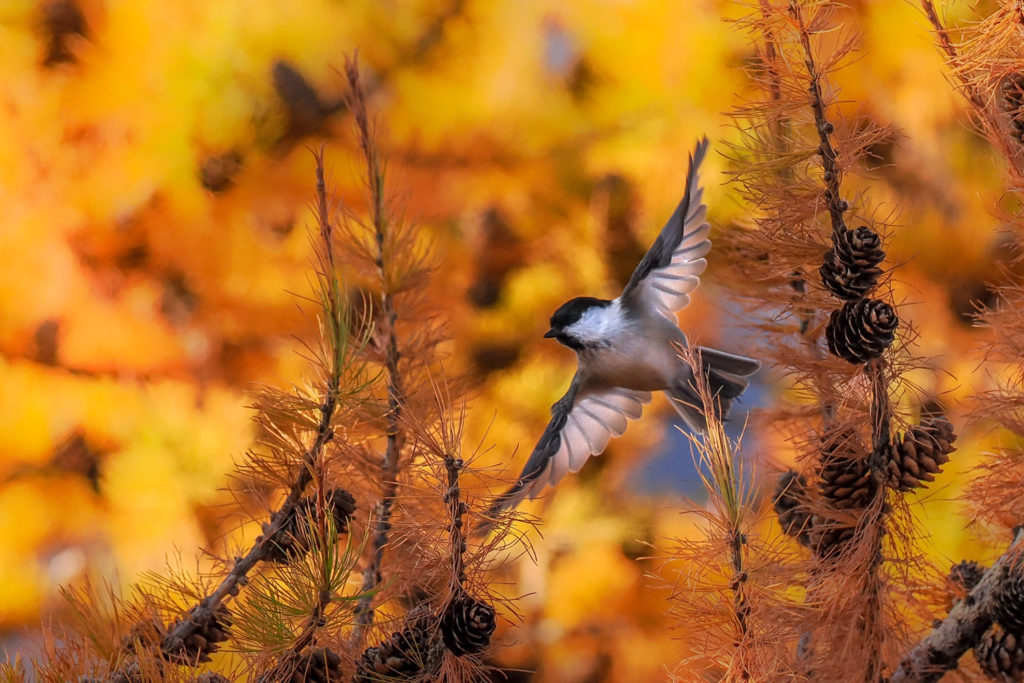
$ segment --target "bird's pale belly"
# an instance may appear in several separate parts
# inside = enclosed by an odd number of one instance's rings
[[[623,387],[636,390],[651,391],[663,390],[671,386],[679,376],[683,364],[671,344],[657,345],[649,343],[627,343],[592,351],[592,361],[587,363],[593,380],[602,385]]]

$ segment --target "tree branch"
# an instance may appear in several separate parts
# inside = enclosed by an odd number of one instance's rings
[[[203,599],[195,609],[170,632],[164,642],[166,648],[185,641],[211,619],[218,608],[231,597],[237,595],[241,587],[247,583],[247,575],[259,562],[265,560],[276,547],[276,539],[279,531],[295,514],[303,493],[319,466],[324,448],[334,435],[332,420],[337,404],[343,356],[338,346],[341,342],[339,326],[344,322],[337,295],[337,283],[333,269],[326,273],[327,312],[331,321],[332,368],[319,407],[319,420],[314,441],[304,455],[302,464],[282,506],[274,513],[246,555],[235,559],[234,565],[215,590]],[[328,215],[322,154],[315,154],[316,166],[319,220],[324,251],[323,263],[332,268],[334,264],[332,230]]]
[[[929,683],[941,679],[946,672],[957,667],[960,657],[969,649],[975,646],[993,621],[991,614],[995,599],[995,591],[1002,579],[1007,565],[1018,560],[1024,537],[1024,527],[1017,527],[1014,539],[1009,548],[984,574],[981,580],[962,601],[956,604],[943,621],[908,653],[890,679],[888,683]]]
[[[365,93],[361,85],[357,62],[350,60],[347,65],[346,72],[350,90],[351,106],[360,136],[360,144],[367,167],[367,181],[371,202],[371,217],[376,249],[375,262],[382,285],[380,305],[385,327],[385,357],[386,387],[388,405],[385,452],[381,462],[381,478],[383,489],[377,515],[371,560],[364,572],[361,597],[356,608],[357,625],[352,636],[357,640],[361,638],[364,627],[372,623],[374,590],[382,581],[381,566],[391,527],[391,515],[397,492],[397,480],[403,436],[400,426],[402,405],[404,401],[403,379],[399,367],[399,353],[395,329],[397,318],[391,273],[389,269],[388,238],[389,228],[384,197],[384,177],[367,112]]]

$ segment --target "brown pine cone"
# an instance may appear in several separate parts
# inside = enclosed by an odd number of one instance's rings
[[[1010,73],[1004,79],[1000,87],[1002,95],[1002,108],[1009,118],[1011,136],[1024,145],[1024,73]]]
[[[822,438],[819,489],[823,498],[835,509],[863,509],[874,498],[877,488],[866,459],[866,450],[855,431],[851,429],[838,429]]]
[[[841,521],[828,519],[819,515],[815,515],[811,517],[809,536],[809,547],[818,558],[825,558],[839,553],[844,545],[854,537],[856,526]]]
[[[301,499],[293,511],[268,541],[265,560],[279,564],[286,564],[306,554],[310,550],[309,521],[314,518],[316,511],[316,497],[309,496]],[[347,533],[348,523],[356,508],[355,499],[350,493],[339,487],[327,493],[327,503],[332,512],[335,529],[338,534]]]
[[[975,646],[974,651],[975,658],[984,674],[993,680],[1008,683],[1012,683],[1024,680],[1024,639],[1002,629],[998,625],[994,625],[982,637],[981,641]]]
[[[342,681],[343,674],[341,668],[342,661],[340,656],[328,648],[316,647],[302,654],[296,663],[289,683],[336,683]]]
[[[853,230],[845,228],[837,235],[833,235],[834,250],[838,258],[848,265],[864,269],[871,269],[879,265],[885,259],[885,252],[881,247],[882,243],[881,238],[876,232],[866,226],[861,226]]]
[[[451,600],[441,618],[440,627],[443,639],[448,649],[457,656],[480,653],[489,645],[491,637],[496,627],[495,612],[491,606],[464,593],[460,593]]]
[[[796,471],[791,469],[780,477],[775,489],[772,500],[774,509],[785,533],[793,537],[802,545],[806,546],[810,545],[811,515],[806,505],[808,492],[807,481],[805,477]]]
[[[844,304],[840,309],[832,312],[826,331],[826,338],[829,351],[853,364],[861,364],[878,357],[893,343],[899,320],[893,307],[884,302],[871,299],[861,299]]]
[[[1020,558],[1006,565],[1003,574],[994,594],[994,605],[992,611],[992,618],[1008,632],[1024,637],[1024,558]]]
[[[183,619],[176,622],[169,629],[162,642],[162,653],[166,660],[188,665],[210,661],[210,654],[220,649],[218,644],[229,639],[228,631],[233,622],[230,612],[226,606],[220,605],[209,618],[202,622],[195,621],[194,616],[199,608],[193,608]],[[184,621],[191,621],[194,629],[183,639],[174,635],[175,628]]]
[[[855,231],[844,227],[840,233],[833,235],[833,249],[826,252],[823,264],[819,270],[824,285],[837,297],[846,300],[854,300],[862,297],[875,286],[882,271],[877,267],[885,257],[885,253],[881,248],[881,237],[867,226],[860,226]]]
[[[926,418],[921,425],[912,427],[905,432],[894,437],[889,445],[888,472],[888,482],[889,487],[902,492],[907,492],[933,481],[943,466],[949,459],[949,454],[955,450],[953,443],[956,437],[950,422],[942,417]]]
[[[825,253],[823,265],[818,269],[822,282],[827,289],[840,299],[853,300],[861,298],[877,284],[878,278],[882,271],[878,267],[864,268],[848,264],[839,257],[833,249]]]
[[[206,671],[192,679],[191,683],[230,683],[229,679],[218,673],[210,671]]]
[[[986,568],[975,561],[964,560],[952,566],[949,575],[950,582],[959,587],[966,592],[971,591],[981,579],[985,572]]]
[[[378,646],[370,647],[363,652],[356,664],[356,673],[352,683],[377,683],[383,681],[400,681],[436,671],[440,664],[443,646],[434,629],[424,622],[413,624],[400,632],[396,632]]]

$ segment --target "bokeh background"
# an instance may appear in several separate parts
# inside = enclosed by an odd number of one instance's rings
[[[394,193],[439,258],[431,293],[450,325],[449,370],[470,380],[467,442],[486,444],[477,463],[519,469],[573,373],[572,352],[542,337],[549,314],[571,295],[615,296],[679,199],[689,151],[705,132],[719,153],[735,135],[724,113],[753,92],[744,70],[753,49],[729,23],[745,9],[725,0],[571,0],[450,0],[141,2],[120,0],[6,0],[0,4],[0,552],[0,641],[9,652],[29,651],[36,626],[57,604],[57,587],[92,576],[125,586],[180,552],[187,559],[232,531],[223,522],[228,474],[255,437],[249,398],[255,386],[300,383],[306,370],[298,341],[314,334],[314,322],[295,295],[309,289],[314,159],[308,148],[325,139],[334,195],[355,203],[362,189],[357,152],[341,102],[343,58],[357,51],[367,76]],[[904,0],[851,1],[839,17],[862,31],[857,60],[835,75],[843,112],[867,115],[899,132],[874,150],[870,179],[849,182],[891,213],[890,255],[900,312],[920,329],[917,352],[932,359],[912,380],[935,401],[962,427],[970,397],[991,383],[978,364],[986,332],[971,323],[975,302],[991,299],[985,284],[1010,257],[999,229],[1004,178],[997,157],[970,126],[922,15]],[[669,617],[665,591],[650,579],[663,538],[700,533],[684,506],[701,498],[686,440],[675,430],[664,404],[656,402],[628,433],[552,496],[525,507],[545,520],[534,553],[505,569],[508,595],[519,595],[523,626],[502,625],[497,664],[537,681],[659,680],[699,637]],[[995,439],[979,431],[966,440],[940,480],[918,496],[926,552],[941,564],[985,553],[955,500],[977,458]],[[715,252],[707,276],[680,322],[699,342],[742,353],[750,336]],[[705,175],[714,235],[749,224],[749,213],[727,181],[728,160],[712,152]],[[791,459],[789,446],[752,420],[743,444],[757,483],[771,489],[769,466]],[[772,401],[786,387],[768,370],[745,400],[748,408]],[[947,8],[953,24],[969,17],[964,3]]]

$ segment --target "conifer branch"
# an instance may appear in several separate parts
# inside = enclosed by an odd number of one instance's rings
[[[364,572],[363,593],[356,610],[358,624],[353,637],[360,638],[364,627],[373,622],[372,602],[375,589],[382,580],[381,566],[391,527],[391,517],[396,496],[399,458],[403,442],[401,423],[401,411],[404,400],[403,381],[399,366],[399,354],[396,331],[397,317],[388,249],[389,225],[384,196],[384,176],[367,111],[365,92],[362,88],[357,61],[351,58],[346,64],[346,75],[350,91],[351,107],[359,133],[359,141],[367,168],[367,184],[371,201],[371,220],[376,251],[374,255],[375,263],[382,286],[380,300],[383,325],[387,403],[388,403],[385,452],[381,461],[381,480],[383,489],[376,516],[375,532],[370,563]]]
[[[1019,560],[1024,539],[1024,526],[1018,526],[1009,549],[983,575],[979,582],[964,599],[958,602],[941,622],[906,655],[890,679],[888,683],[929,683],[941,679],[948,671],[957,668],[960,657],[979,642],[983,634],[993,623],[992,610],[996,601],[996,589],[1004,578],[1007,567]]]
[[[447,473],[448,485],[444,497],[451,520],[449,532],[452,564],[452,576],[455,589],[461,588],[466,579],[464,556],[466,549],[466,540],[463,527],[463,519],[468,510],[468,505],[460,500],[461,490],[459,484],[459,477],[466,463],[460,458],[455,458],[447,454],[444,459],[444,465]]]
[[[939,47],[945,52],[947,62],[953,69],[960,81],[969,101],[980,114],[986,109],[984,101],[974,86],[956,66],[959,59],[959,53],[949,37],[948,31],[941,21],[935,8],[932,0],[921,0],[922,9],[934,29]],[[1017,6],[1019,13],[1021,9],[1018,1]]]
[[[871,388],[870,416],[871,424],[871,449],[868,455],[868,466],[875,483],[873,501],[868,501],[856,530],[870,545],[870,558],[865,566],[864,585],[866,601],[861,608],[860,628],[871,641],[882,622],[882,588],[878,571],[882,561],[881,533],[879,528],[869,528],[884,521],[874,513],[882,509],[885,495],[884,478],[886,474],[886,452],[891,439],[891,407],[883,360],[877,357],[865,365]],[[822,158],[824,195],[829,214],[834,243],[847,231],[844,215],[850,208],[849,203],[841,197],[842,173],[838,151],[832,141],[834,126],[827,118],[827,106],[823,94],[824,77],[817,64],[810,38],[811,33],[805,21],[801,7],[797,0],[789,0],[788,11],[796,23],[809,83],[810,104],[820,144],[819,153]],[[869,658],[864,671],[866,682],[880,679],[883,667],[882,654],[879,648],[868,647]],[[833,416],[832,406],[826,406],[824,412],[826,427]]]
[[[271,515],[270,520],[244,557],[236,557],[233,566],[214,591],[205,597],[168,635],[164,642],[164,649],[174,649],[212,619],[219,608],[248,582],[247,576],[260,562],[265,560],[275,551],[278,534],[296,514],[304,491],[321,467],[324,449],[334,436],[332,422],[336,409],[344,359],[343,347],[345,316],[339,301],[340,288],[334,269],[333,230],[328,213],[322,153],[316,153],[317,201],[323,264],[327,266],[322,273],[325,292],[325,312],[330,320],[329,341],[332,352],[330,371],[318,408],[318,424],[313,442],[306,452],[285,500],[279,509]]]

